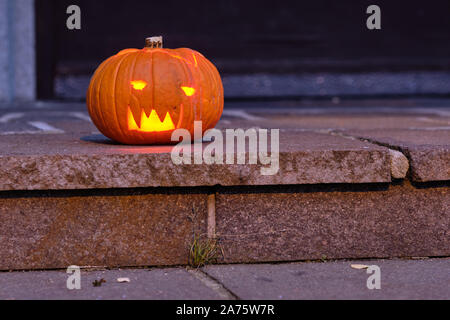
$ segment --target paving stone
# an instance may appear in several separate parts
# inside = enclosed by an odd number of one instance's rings
[[[391,179],[389,149],[372,144],[314,132],[286,132],[280,133],[280,157],[278,174],[263,177],[261,170],[269,165],[206,165],[176,165],[172,162],[170,153],[173,147],[165,146],[156,146],[146,147],[117,145],[101,136],[78,134],[53,134],[11,135],[3,136],[0,142],[0,158],[2,162],[0,169],[0,190],[49,190],[111,188],[209,186],[296,184],[389,182]]]
[[[354,258],[428,256],[450,256],[449,229],[450,196],[448,187],[415,188],[407,183],[403,185],[317,186],[302,186],[243,188],[217,188],[215,229],[224,253],[222,261],[227,263],[306,260],[327,258]],[[0,193],[0,215],[3,221],[0,227],[0,270],[44,269],[63,268],[73,264],[84,266],[145,266],[186,264],[190,245],[194,234],[206,234],[207,190],[166,190],[166,195],[152,189],[134,190],[66,192]]]
[[[409,159],[412,172],[412,179],[418,182],[441,181],[450,180],[450,127],[447,129],[423,130],[392,129],[374,130],[350,130],[347,133],[377,142],[391,147],[400,149]]]
[[[248,111],[251,115],[261,117],[260,124],[264,127],[274,127],[290,129],[307,129],[311,130],[336,129],[429,129],[435,129],[443,127],[450,127],[450,116],[444,117],[433,114],[419,114],[407,110],[402,112],[395,110],[390,113],[386,111],[378,111],[372,109],[374,114],[368,114],[358,109],[350,114],[339,109],[335,110],[330,108],[326,110],[318,108],[315,113],[312,109],[310,114],[304,111],[295,112],[291,110],[282,110],[277,114],[264,114],[264,111]]]
[[[333,259],[340,258],[374,258],[420,256],[450,256],[450,191],[448,187],[434,188],[415,188],[406,182],[401,184],[352,187],[335,186],[328,189],[317,187],[273,187],[253,189],[221,190],[216,197],[216,232],[223,249],[225,263],[238,263],[307,260],[319,259],[326,257]]]
[[[131,299],[144,300],[201,300],[206,299],[210,300],[221,299],[216,292],[205,286],[182,268],[176,269],[156,269],[93,271],[81,271],[81,290],[68,290],[66,282],[70,275],[62,271],[0,273],[0,299],[5,300],[76,300],[80,299],[97,300],[127,300]],[[125,277],[130,278],[130,283],[118,283],[116,279]],[[93,281],[107,280],[99,287],[93,287]]]
[[[207,273],[222,283],[231,291],[242,299],[278,300],[317,299],[427,299],[449,300],[450,296],[450,275],[448,271],[450,267],[450,259],[411,260],[346,261],[319,263],[301,263],[266,265],[245,265],[209,266],[204,269]],[[370,275],[364,270],[358,270],[351,268],[351,264],[375,265],[379,266],[381,273],[381,290],[368,290],[367,285],[367,280]]]
[[[0,216],[2,220],[0,227],[0,270],[17,270],[66,268],[70,265],[89,266],[135,266],[180,265],[187,264],[190,246],[192,242],[193,234],[204,234],[206,230],[206,194],[156,194],[139,191],[112,191],[108,194],[89,193],[78,195],[48,193],[39,195],[33,194],[6,195],[0,193]]]
[[[261,103],[247,108],[245,103],[228,105],[236,107],[242,105],[243,109],[228,108],[218,128],[248,128],[253,127],[281,129],[281,142],[280,171],[276,176],[264,177],[260,175],[260,166],[239,165],[233,166],[173,166],[170,157],[170,147],[138,147],[117,145],[101,136],[90,121],[83,104],[56,104],[16,105],[14,112],[22,114],[19,118],[0,122],[2,169],[0,173],[0,190],[84,189],[89,188],[121,188],[169,186],[256,185],[285,184],[352,183],[390,182],[391,176],[396,178],[403,177],[405,166],[395,167],[398,163],[392,162],[387,149],[370,143],[347,141],[341,137],[330,137],[330,131],[339,130],[346,134],[378,139],[380,143],[391,142],[394,148],[403,147],[411,156],[413,178],[417,181],[449,180],[447,131],[443,129],[450,124],[449,113],[442,109],[418,109],[416,105],[410,104],[416,109],[410,109],[400,103],[401,108],[372,108],[372,113],[362,108],[353,108],[351,112],[343,107],[337,108],[315,108],[309,115],[306,109],[288,108],[292,103]],[[29,124],[44,121],[55,130],[43,132]],[[405,128],[409,135],[406,140],[395,138],[401,130],[395,128]],[[5,111],[0,116],[10,117],[11,111]],[[430,137],[426,142],[422,142],[424,137]],[[275,110],[268,107],[276,104]]]

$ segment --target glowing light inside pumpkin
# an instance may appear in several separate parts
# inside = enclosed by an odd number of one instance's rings
[[[154,109],[148,118],[143,109],[141,112],[141,123],[140,128],[137,124],[131,111],[128,106],[128,129],[130,130],[142,132],[161,132],[173,130],[175,129],[172,119],[168,111],[163,122],[161,121],[158,115]]]
[[[137,81],[131,81],[131,83],[132,87],[136,90],[142,91],[147,85],[148,84],[144,81],[140,80],[135,80]]]
[[[187,96],[189,97],[194,95],[196,91],[194,88],[190,87],[181,87],[181,88],[184,92],[186,95]]]

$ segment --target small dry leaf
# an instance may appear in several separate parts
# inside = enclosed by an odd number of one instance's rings
[[[102,286],[103,283],[106,283],[106,280],[104,279],[99,279],[101,280],[96,280],[92,283],[94,287],[98,287]]]
[[[370,267],[367,265],[358,264],[354,264],[350,266],[352,267],[351,268],[360,270],[363,269],[367,269]]]
[[[129,283],[130,281],[130,279],[128,278],[119,278],[118,277],[117,282],[122,283]]]

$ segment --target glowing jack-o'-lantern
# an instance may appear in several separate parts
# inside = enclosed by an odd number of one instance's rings
[[[162,49],[162,37],[154,37],[146,39],[146,47],[142,49],[126,49],[111,57],[100,65],[93,76],[87,94],[87,104],[90,116],[97,127],[103,134],[112,139],[125,144],[170,144],[173,131],[180,128],[188,130],[192,135],[194,131],[194,121],[202,121],[203,133],[217,124],[223,112],[223,88],[220,76],[214,65],[198,52],[187,48],[175,49]]]

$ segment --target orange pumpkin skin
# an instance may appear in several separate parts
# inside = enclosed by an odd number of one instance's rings
[[[198,52],[187,48],[175,49],[167,49],[147,47],[143,49],[125,49],[102,63],[98,68],[92,78],[87,93],[87,105],[90,116],[99,131],[109,138],[124,144],[140,145],[163,144],[172,144],[178,141],[171,141],[172,132],[177,129],[185,129],[194,135],[194,121],[202,121],[202,134],[207,130],[215,127],[222,114],[224,101],[222,81],[218,72],[214,65]]]

